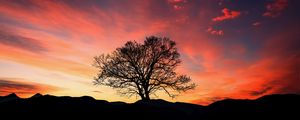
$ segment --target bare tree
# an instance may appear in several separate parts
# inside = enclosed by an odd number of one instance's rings
[[[94,57],[94,66],[99,69],[99,72],[93,83],[96,85],[103,85],[118,89],[118,92],[124,95],[132,96],[133,95],[139,95],[142,100],[150,100],[150,95],[155,95],[155,92],[161,90],[168,94],[171,97],[175,97],[174,91],[177,92],[184,92],[190,89],[196,88],[194,83],[189,83],[191,80],[189,76],[183,75],[179,75],[175,72],[175,68],[181,63],[180,56],[178,52],[176,47],[176,43],[168,38],[164,38],[152,36],[150,37],[146,37],[144,44],[138,43],[135,41],[129,41],[123,46],[117,49],[110,54],[103,54],[99,56]]]

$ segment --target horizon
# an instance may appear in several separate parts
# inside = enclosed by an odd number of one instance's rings
[[[193,82],[198,85],[195,89],[181,94],[173,99],[160,92],[156,94],[160,97],[151,96],[155,99],[162,99],[173,102],[182,102],[206,105],[216,101],[228,98],[239,99],[255,99],[264,95],[277,94],[300,94],[300,23],[300,16],[299,12],[300,0],[251,0],[247,1],[221,0],[148,0],[143,1],[137,0],[112,1],[108,0],[83,1],[77,0],[46,1],[32,0],[25,1],[17,0],[8,1],[0,0],[0,96],[16,93],[19,97],[27,98],[37,93],[59,96],[90,96],[96,99],[111,101],[120,101],[131,103],[140,99],[135,96],[130,98],[118,95],[115,89],[103,86],[95,86],[92,82],[98,70],[92,66],[94,56],[111,53],[115,49],[124,45],[127,41],[134,40],[141,43],[149,36],[167,37],[176,42],[182,61],[176,72],[190,76]]]
[[[254,101],[261,98],[268,96],[275,96],[282,95],[280,96],[295,95],[300,95],[300,94],[266,94],[268,95],[264,95],[257,98],[247,99],[246,98],[242,99],[226,98],[217,100],[217,101],[212,102],[208,104],[191,103],[187,102],[182,102],[180,103],[185,103],[198,105],[203,106],[209,106],[209,105],[220,101],[233,100],[252,100]],[[33,97],[38,94],[39,95],[45,96],[62,97],[81,98],[79,97],[90,97],[96,100],[98,100],[102,101],[102,99],[97,99],[92,96],[82,95],[84,96],[58,96],[50,94],[46,94],[36,93],[28,97],[21,97],[19,96],[15,93],[9,93],[9,94],[1,96],[0,97],[4,97],[12,95],[16,95],[18,98],[23,99],[29,99]],[[129,104],[131,103],[135,103],[139,101],[143,101],[141,99],[137,99],[136,101],[127,102],[123,101],[109,101],[105,100],[103,101],[112,102],[110,103],[115,102],[121,102]],[[163,99],[157,98],[155,99],[151,99],[151,101],[154,100],[162,100],[164,101],[174,103],[179,102],[181,101],[170,101]]]

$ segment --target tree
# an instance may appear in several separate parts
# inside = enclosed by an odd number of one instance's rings
[[[176,47],[176,43],[168,38],[164,38],[152,36],[151,37],[147,37],[143,44],[139,43],[135,41],[129,41],[123,46],[117,49],[110,54],[103,54],[99,56],[94,57],[94,62],[93,66],[99,69],[99,72],[95,78],[94,83],[96,85],[103,85],[118,89],[118,92],[124,95],[128,95],[129,97],[133,95],[139,95],[142,100],[150,100],[150,95],[155,95],[155,92],[161,90],[168,94],[170,97],[174,97],[177,95],[173,92],[184,92],[191,89],[195,88],[196,85],[193,83],[189,83],[191,80],[189,76],[183,75],[178,75],[175,71],[176,67],[181,63],[180,56],[178,52]]]

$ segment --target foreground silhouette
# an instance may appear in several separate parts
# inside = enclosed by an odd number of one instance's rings
[[[126,42],[124,46],[118,48],[109,54],[103,54],[99,56],[94,57],[94,65],[99,71],[94,81],[94,85],[103,85],[111,87],[117,89],[121,95],[125,95],[130,97],[134,95],[139,96],[142,100],[146,101],[150,100],[150,95],[158,96],[154,94],[159,91],[163,91],[164,92],[171,97],[176,97],[178,93],[193,89],[196,87],[196,83],[191,83],[191,79],[189,76],[176,73],[176,68],[181,63],[180,54],[177,49],[176,42],[166,37],[162,37],[150,36],[145,39],[144,43],[139,43],[135,41],[130,41]]]
[[[0,113],[3,115],[11,113],[16,114],[38,115],[42,114],[47,115],[72,115],[73,117],[77,115],[95,115],[103,117],[116,118],[120,117],[124,118],[137,119],[141,116],[147,116],[146,119],[180,119],[184,120],[195,119],[202,119],[206,120],[217,119],[259,119],[266,118],[264,119],[279,118],[287,118],[299,119],[300,95],[289,94],[283,95],[270,95],[259,98],[255,100],[241,100],[229,99],[218,101],[207,106],[204,106],[186,103],[177,102],[173,103],[162,100],[140,101],[130,104],[122,102],[108,102],[104,100],[96,100],[93,98],[88,96],[78,97],[70,97],[66,96],[62,97],[58,97],[50,95],[45,95],[37,94],[29,98],[24,99],[20,98],[15,94],[12,94],[0,97]]]

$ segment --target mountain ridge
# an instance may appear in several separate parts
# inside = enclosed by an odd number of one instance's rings
[[[7,96],[0,96],[0,113],[18,113],[33,114],[37,113],[48,114],[66,114],[79,115],[73,113],[80,113],[80,115],[91,114],[100,114],[106,117],[115,117],[130,118],[132,115],[137,116],[148,116],[148,118],[171,119],[182,119],[186,120],[198,118],[209,120],[220,119],[242,119],[238,116],[249,116],[243,119],[271,118],[286,117],[294,117],[299,118],[297,110],[294,110],[300,108],[299,102],[300,100],[300,95],[296,94],[276,94],[263,96],[254,100],[242,99],[227,99],[218,101],[206,106],[198,105],[190,103],[176,102],[171,102],[160,99],[158,99],[147,101],[138,101],[134,103],[116,102],[109,102],[105,100],[97,100],[92,97],[88,96],[76,97],[64,96],[42,95],[38,93],[29,98],[19,98],[16,94],[11,94]]]

